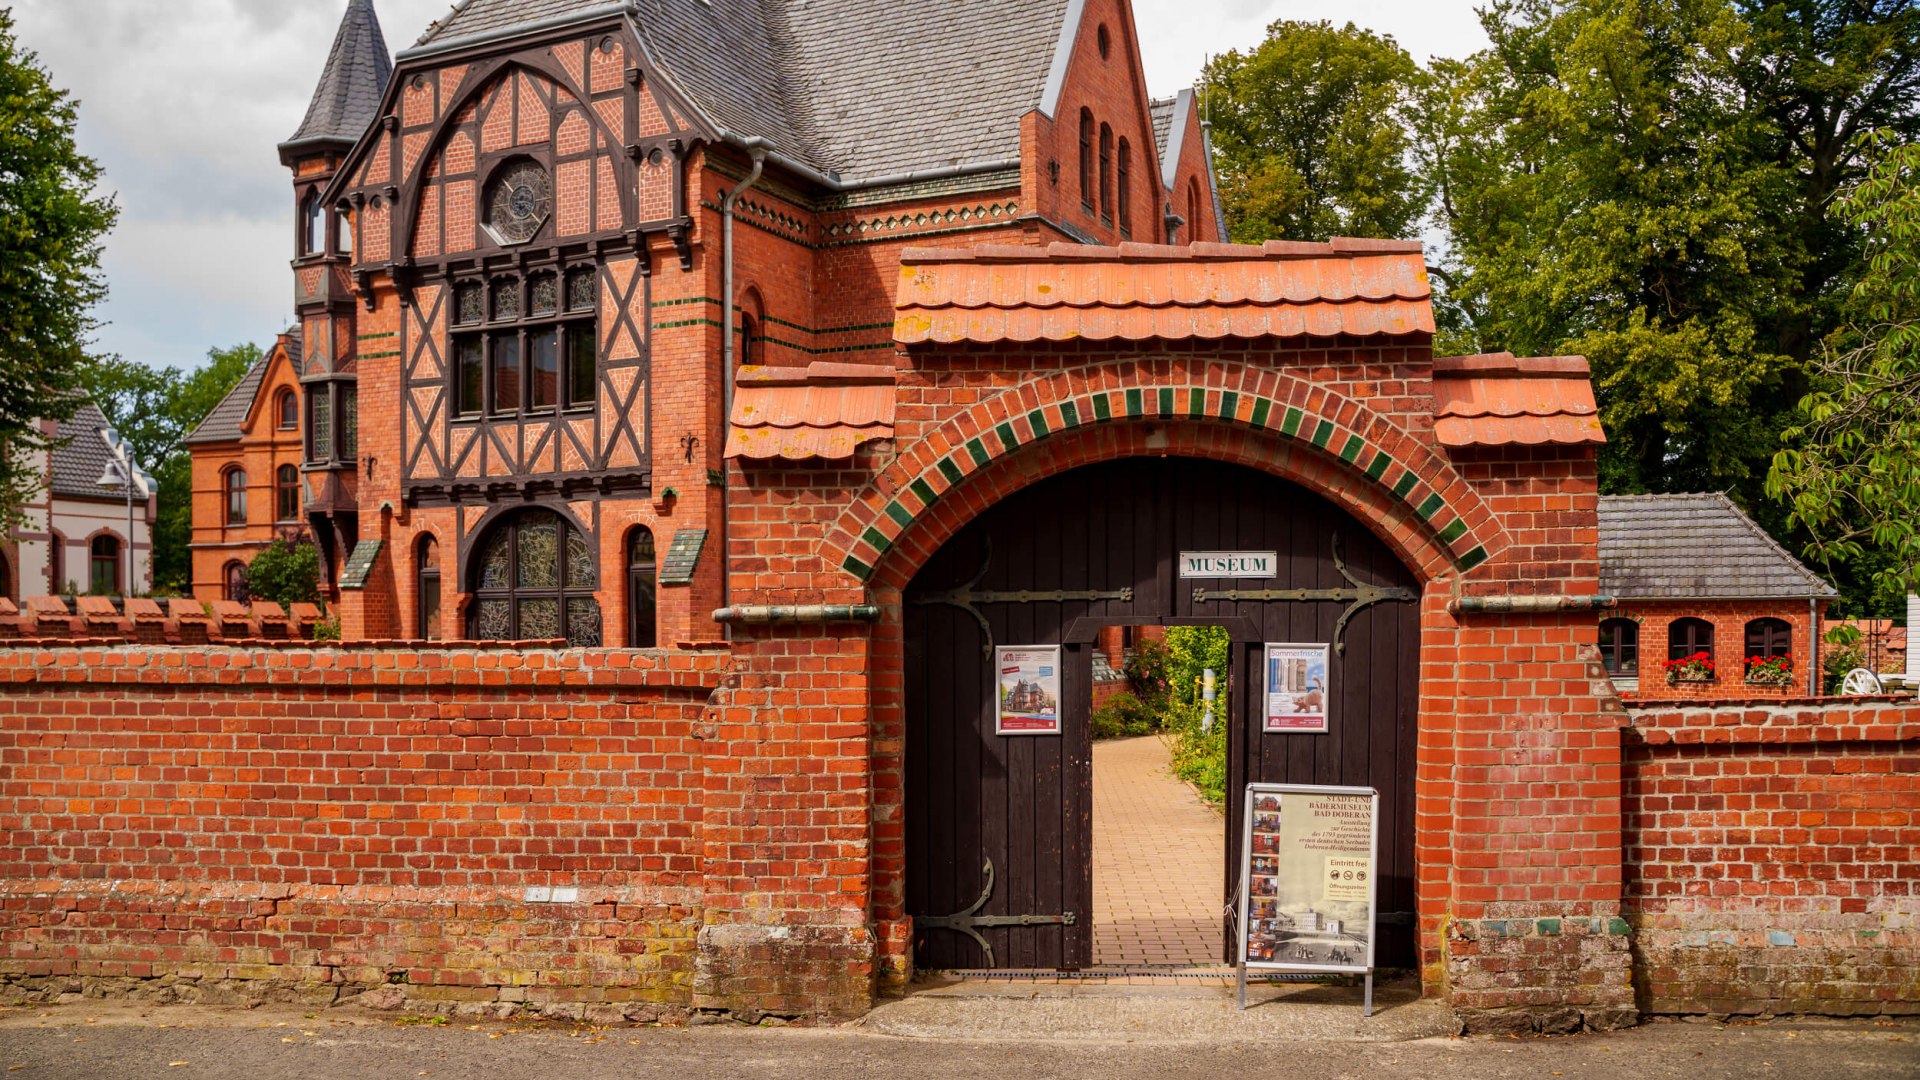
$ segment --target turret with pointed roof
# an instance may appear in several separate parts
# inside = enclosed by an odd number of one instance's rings
[[[328,149],[349,150],[375,119],[394,66],[372,0],[350,0],[304,120],[297,131],[279,147],[284,164],[292,165],[293,159]]]

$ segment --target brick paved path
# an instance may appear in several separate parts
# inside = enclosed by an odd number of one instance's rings
[[[1158,736],[1097,742],[1093,749],[1093,836],[1094,964],[1099,965],[1201,966],[1219,964],[1221,955],[1222,860],[1225,841],[1224,820],[1169,771],[1170,753]]]

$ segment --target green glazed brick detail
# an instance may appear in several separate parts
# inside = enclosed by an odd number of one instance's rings
[[[1174,411],[1174,391],[1170,388],[1161,388],[1158,394],[1158,412],[1164,416],[1171,416]]]
[[[1050,430],[1042,410],[1032,410],[1027,415],[1031,431],[1036,439],[1044,437],[1049,434]]]
[[[1281,430],[1286,436],[1296,437],[1304,420],[1304,415],[1299,409],[1289,407],[1284,416]]]
[[[1451,523],[1439,533],[1439,537],[1442,542],[1449,545],[1464,535],[1467,529],[1463,518],[1455,517]]]
[[[924,506],[931,507],[936,501],[938,496],[924,478],[916,478],[909,486],[910,490],[921,499]]]
[[[1217,415],[1222,419],[1233,420],[1236,416],[1239,399],[1239,393],[1231,391],[1222,392],[1220,408]]]
[[[1486,561],[1490,557],[1483,546],[1477,546],[1457,560],[1457,565],[1461,571],[1469,571]]]
[[[897,524],[903,528],[910,526],[914,519],[912,514],[896,500],[888,502],[885,508],[886,514]]]
[[[1111,419],[1110,405],[1107,394],[1103,392],[1095,394],[1092,398],[1092,404],[1095,416],[1098,420],[1103,421]]]
[[[1543,936],[1559,936],[1562,931],[1562,921],[1557,918],[1542,918],[1537,920],[1537,929],[1539,934]]]
[[[1079,412],[1073,401],[1065,401],[1060,404],[1061,423],[1063,429],[1078,426],[1080,422]]]
[[[1380,481],[1393,461],[1392,457],[1382,452],[1376,452],[1366,472],[1369,477],[1376,482]]]
[[[950,486],[959,483],[963,477],[963,473],[960,467],[951,457],[943,458],[937,463],[941,472],[946,478]]]
[[[1418,483],[1418,477],[1410,469],[1404,471],[1392,489],[1397,497],[1405,499]]]
[[[869,527],[862,533],[862,537],[878,554],[884,554],[891,547],[891,541],[873,527]]]
[[[849,555],[843,560],[843,568],[853,574],[863,582],[867,580],[873,572],[873,568],[864,562],[853,556]]]
[[[1264,398],[1256,398],[1251,417],[1251,424],[1256,427],[1265,427],[1271,408],[1271,400]]]
[[[985,466],[990,462],[991,456],[985,449],[981,439],[975,436],[966,443],[966,448],[972,457],[977,466]]]
[[[1444,499],[1436,493],[1432,493],[1424,500],[1416,510],[1422,520],[1429,521],[1445,506]]]
[[[1361,450],[1365,445],[1364,441],[1356,435],[1349,435],[1339,455],[1343,459],[1349,463],[1355,463]]]
[[[1607,925],[1607,931],[1610,936],[1624,937],[1631,934],[1631,927],[1625,919],[1616,916],[1609,919]]]
[[[995,426],[995,431],[999,437],[1004,449],[1010,451],[1019,445],[1019,441],[1012,426],[1008,423],[1003,422]]]
[[[1142,416],[1144,410],[1142,390],[1137,389],[1128,389],[1125,394],[1125,400],[1127,415],[1134,417]]]
[[[1206,392],[1203,388],[1190,388],[1188,395],[1188,404],[1187,413],[1191,416],[1206,416],[1205,402]]]
[[[1329,421],[1322,419],[1317,425],[1311,439],[1312,445],[1324,449],[1328,447],[1335,430],[1334,425]]]

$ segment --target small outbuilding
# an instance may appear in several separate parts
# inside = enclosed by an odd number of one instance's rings
[[[1838,595],[1834,587],[1785,550],[1723,494],[1604,496],[1599,499],[1600,590],[1619,602],[1601,622],[1599,642],[1604,664],[1622,694],[1640,700],[1769,696],[1811,696],[1819,694],[1818,635],[1828,605]]]

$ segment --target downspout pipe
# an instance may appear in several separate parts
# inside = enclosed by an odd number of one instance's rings
[[[1808,667],[1808,697],[1819,697],[1822,689],[1821,682],[1822,670],[1820,642],[1821,634],[1818,598],[1809,596],[1809,629],[1810,633]]]
[[[720,428],[721,468],[723,476],[726,468],[724,455],[734,399],[737,363],[735,340],[735,276],[734,231],[735,206],[742,195],[760,181],[771,145],[758,137],[744,141],[751,160],[751,168],[747,176],[733,187],[721,201],[723,281],[722,285],[723,389],[722,415]],[[728,556],[730,536],[728,494],[722,486],[719,525],[722,579],[722,608],[730,607],[730,575]]]

